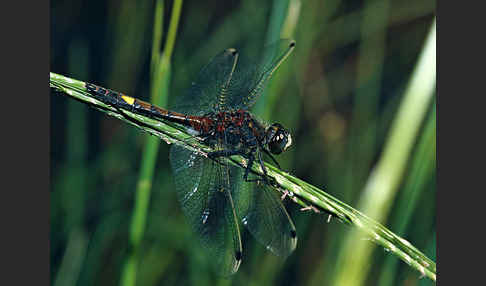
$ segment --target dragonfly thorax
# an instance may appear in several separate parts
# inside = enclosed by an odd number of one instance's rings
[[[232,149],[246,149],[263,148],[272,153],[277,155],[285,151],[291,146],[292,142],[290,133],[279,123],[275,123],[267,127],[252,116],[247,110],[241,110],[234,111],[223,111],[216,113],[211,113],[201,117],[201,124],[196,126],[200,137],[204,139],[206,143],[213,145],[217,144],[222,145],[226,145]]]
[[[266,144],[266,131],[265,126],[253,118],[253,116],[247,111],[242,109],[234,111],[223,111],[216,113],[211,113],[201,117],[200,125],[194,126],[200,137],[204,139],[209,145],[218,144],[227,145],[233,148],[246,148],[250,149],[259,145]]]

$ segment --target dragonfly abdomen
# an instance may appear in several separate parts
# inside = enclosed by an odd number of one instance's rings
[[[86,83],[86,89],[99,100],[107,104],[133,112],[155,118],[163,119],[168,121],[177,123],[193,129],[198,132],[208,132],[210,127],[212,124],[212,120],[203,117],[187,115],[181,113],[175,112],[160,108],[144,101],[128,96],[122,93],[103,88],[94,84]]]

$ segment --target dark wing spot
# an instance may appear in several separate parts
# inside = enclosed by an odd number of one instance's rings
[[[239,251],[238,250],[235,254],[235,259],[238,261],[240,261],[242,257],[242,253]]]
[[[295,230],[291,230],[290,233],[291,237],[294,238],[297,236],[296,231]]]
[[[295,41],[292,41],[289,45],[289,47],[294,47],[296,45]]]

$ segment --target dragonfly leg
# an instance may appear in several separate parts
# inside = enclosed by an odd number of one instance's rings
[[[264,174],[264,182],[272,186],[277,187],[278,185],[276,181],[273,177],[268,176],[266,168],[263,161],[261,153],[258,153],[258,156],[259,162]],[[278,163],[277,164],[278,166]],[[279,168],[280,170],[280,167]]]
[[[255,158],[254,153],[255,152],[251,152],[248,159],[249,160],[243,177],[246,182],[249,182],[253,180],[249,180],[248,177],[249,172],[253,164]]]
[[[264,174],[262,179],[248,179],[247,177],[250,170],[252,166],[252,164],[255,158],[254,153],[252,152],[249,159],[249,163],[245,171],[245,173],[244,177],[245,181],[249,182],[264,183],[272,186],[276,186],[278,185],[274,178],[268,176],[267,171],[262,158],[261,153],[258,153],[258,158],[260,166],[261,167]]]
[[[273,162],[277,165],[278,169],[282,170],[281,169],[281,168],[279,164],[276,160],[271,154],[269,151],[263,148],[262,149],[265,153],[266,154],[271,158]]]
[[[249,172],[250,172],[253,164],[255,160],[255,154],[254,156],[256,150],[252,150],[248,153],[241,150],[220,150],[218,151],[214,151],[207,154],[210,159],[215,159],[219,157],[225,157],[235,155],[240,155],[248,159],[248,163],[245,169],[245,172],[243,178],[246,182],[250,182],[265,183],[273,186],[277,185],[276,181],[271,177],[269,177],[260,152],[258,152],[258,160],[263,172],[263,179],[257,178],[259,179],[248,179]],[[280,167],[273,157],[270,154],[270,156],[274,161],[280,169]]]

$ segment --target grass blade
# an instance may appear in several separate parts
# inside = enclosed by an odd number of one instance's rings
[[[130,232],[130,239],[131,247],[122,274],[121,285],[126,286],[136,285],[136,276],[139,259],[139,252],[140,246],[145,229],[153,177],[158,150],[160,141],[152,137],[148,137],[144,147],[141,163],[141,169],[135,195],[135,206],[132,218]],[[158,0],[155,7],[153,42],[151,62],[151,102],[160,106],[165,106],[167,103],[170,79],[170,61],[175,39],[182,4],[182,0],[175,1],[172,9],[172,13],[169,31],[163,53],[160,57],[159,53],[162,36],[163,10],[163,0]]]
[[[268,175],[274,178],[280,187],[275,189],[285,194],[296,203],[320,213],[325,213],[338,218],[341,222],[354,227],[369,240],[385,248],[412,267],[431,279],[435,281],[436,277],[436,264],[417,249],[411,243],[396,235],[379,223],[320,189],[289,174],[269,164],[265,163]],[[91,97],[84,87],[84,82],[65,77],[54,73],[50,73],[50,86],[68,96],[85,103],[109,115],[120,119],[142,130],[163,140],[169,144],[177,144],[205,156],[213,150],[188,134],[177,125],[160,121],[126,111],[120,111]],[[242,167],[246,167],[246,160],[239,156],[234,156],[229,159],[224,158],[230,163]],[[262,169],[254,165],[252,171],[258,174],[263,175]]]
[[[430,32],[426,41],[424,47],[396,118],[393,124],[382,155],[376,166],[372,171],[363,192],[363,196],[358,208],[364,210],[371,217],[379,221],[385,221],[406,167],[408,159],[422,122],[430,105],[434,92],[436,74],[435,35],[435,21],[431,27]],[[358,238],[362,235],[357,231],[352,231],[346,239],[339,257],[335,285],[347,285],[351,283],[355,285],[360,285],[364,282],[369,264],[372,247]],[[421,264],[414,265],[421,273],[435,280],[435,263],[431,269],[425,268],[431,264],[427,261]],[[415,264],[405,255],[403,260],[410,265]],[[428,270],[434,271],[428,274]],[[386,249],[393,249],[385,246]]]

